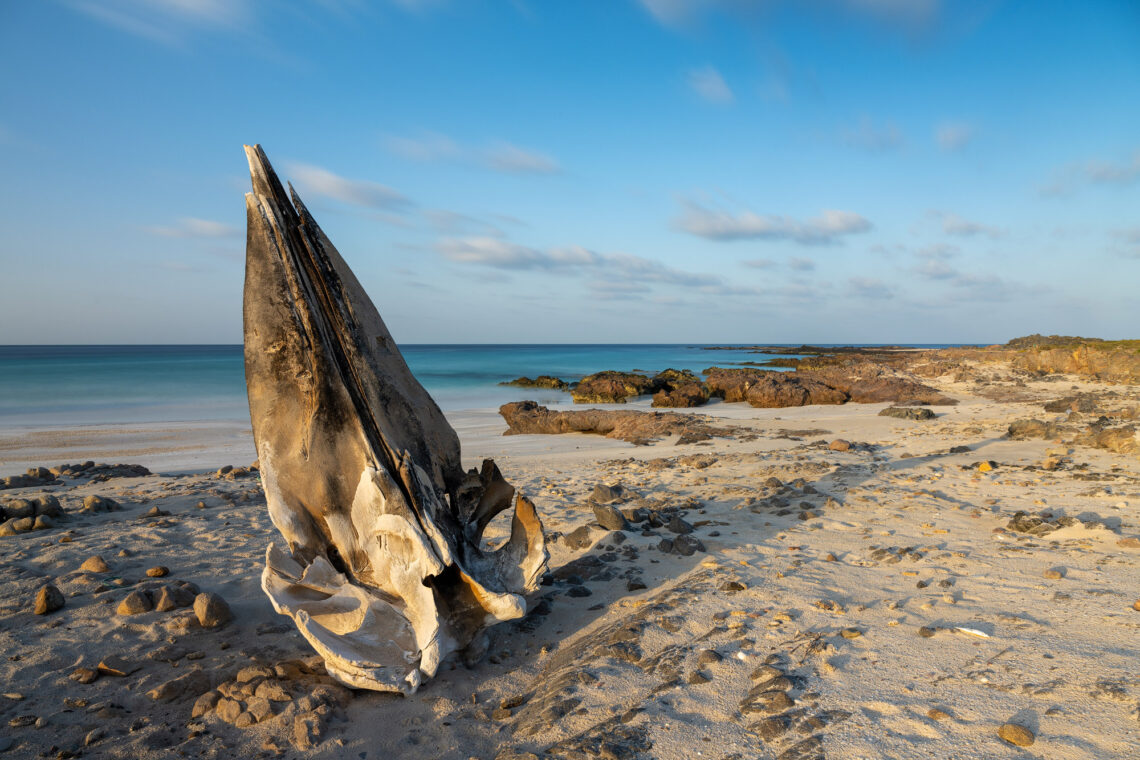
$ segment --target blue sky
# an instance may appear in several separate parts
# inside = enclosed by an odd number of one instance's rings
[[[246,174],[242,143],[261,142],[280,174],[294,184],[370,293],[397,340],[405,342],[964,342],[1004,340],[1031,332],[1140,337],[1140,4],[1129,2],[890,0],[590,0],[581,2],[418,0],[275,2],[251,0],[48,0],[0,5],[0,223],[0,343],[240,343]]]

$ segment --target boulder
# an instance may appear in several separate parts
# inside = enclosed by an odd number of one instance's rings
[[[641,374],[612,371],[604,371],[584,377],[571,392],[574,403],[624,403],[627,399],[654,392],[658,387],[653,379]]]
[[[544,389],[560,390],[564,391],[570,388],[569,384],[559,378],[547,375],[540,375],[533,379],[523,376],[510,381],[502,382],[499,385]]]
[[[65,600],[59,589],[54,585],[49,583],[39,589],[36,596],[34,606],[34,614],[41,615],[46,615],[63,608],[65,604]]]
[[[205,628],[215,628],[223,626],[232,620],[232,614],[228,605],[222,597],[213,593],[201,593],[195,599],[193,604],[195,614],[201,626]]]
[[[770,372],[759,378],[749,387],[745,397],[750,406],[758,408],[778,408],[820,404],[843,404],[848,399],[845,393],[816,380],[793,373]]]
[[[662,408],[690,408],[703,405],[708,401],[709,393],[707,387],[700,383],[694,382],[677,386],[672,389],[663,389],[658,391],[653,395],[652,406]]]

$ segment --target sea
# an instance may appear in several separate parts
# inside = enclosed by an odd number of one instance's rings
[[[242,345],[55,345],[51,346],[0,346],[0,427],[59,426],[221,420],[248,421]],[[711,366],[736,366],[772,357],[743,346],[711,350],[712,344],[517,344],[481,345],[407,344],[400,348],[411,370],[444,411],[496,408],[506,402],[529,399],[545,404],[569,402],[569,394],[558,391],[503,386],[499,384],[522,376],[553,375],[570,382],[601,370],[658,372],[667,368],[700,372]]]

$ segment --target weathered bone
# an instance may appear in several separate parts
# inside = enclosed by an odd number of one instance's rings
[[[290,616],[324,660],[329,673],[352,687],[411,693],[453,651],[485,647],[484,627],[525,614],[525,593],[533,591],[548,559],[542,525],[532,502],[508,484],[490,459],[480,470],[462,471],[458,438],[433,400],[412,375],[371,300],[291,187],[291,202],[260,146],[246,147],[254,192],[246,195],[248,229],[244,307],[245,366],[252,425],[270,517],[287,542],[290,554],[270,544],[261,584],[278,612]],[[483,533],[491,518],[514,505],[511,538],[495,551],[483,545]]]

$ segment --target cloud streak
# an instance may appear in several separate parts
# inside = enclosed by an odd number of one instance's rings
[[[996,239],[1005,236],[1005,230],[998,227],[968,220],[953,213],[937,211],[932,211],[931,215],[941,220],[942,229],[945,234],[960,237],[976,237],[981,236]]]
[[[389,151],[407,160],[426,163],[439,162],[449,162],[471,165],[503,173],[516,174],[551,175],[561,173],[562,168],[558,160],[544,152],[505,141],[495,141],[483,147],[466,146],[443,134],[429,132],[416,137],[387,136],[384,140],[385,146]]]
[[[863,116],[856,127],[844,129],[841,134],[844,143],[851,147],[875,153],[887,152],[901,148],[905,142],[905,137],[899,128],[892,122],[888,122],[881,127],[877,127],[869,117]]]
[[[708,102],[716,104],[731,104],[735,98],[733,92],[717,69],[710,65],[689,71],[687,78],[688,84],[699,97]]]
[[[935,129],[935,142],[944,151],[950,152],[960,150],[970,143],[975,136],[976,128],[971,124],[963,122],[944,122]]]
[[[292,162],[288,167],[291,176],[295,178],[299,186],[308,193],[336,200],[347,204],[381,211],[394,212],[404,211],[414,205],[408,198],[392,188],[372,181],[348,179],[319,166]]]
[[[1130,185],[1140,180],[1140,149],[1136,149],[1131,156],[1116,160],[1093,159],[1082,163],[1072,163],[1056,172],[1053,180],[1040,189],[1041,194],[1048,197],[1068,195],[1080,187],[1087,185],[1115,186],[1121,187]]]
[[[865,218],[854,212],[839,210],[824,210],[818,217],[802,221],[784,216],[762,215],[747,210],[736,214],[723,211],[711,210],[690,201],[683,201],[683,210],[674,223],[676,228],[692,235],[720,242],[744,240],[787,240],[807,245],[825,245],[838,243],[846,236],[868,231],[874,226]]]

